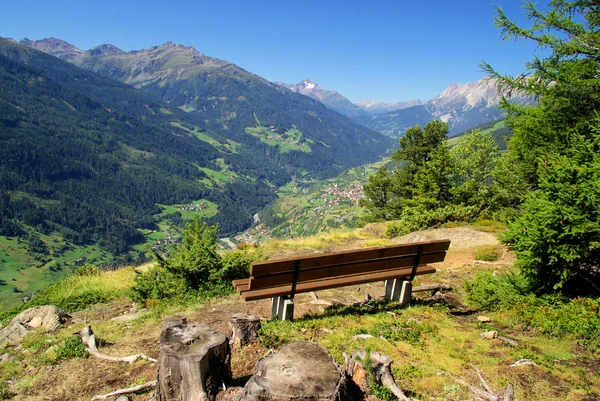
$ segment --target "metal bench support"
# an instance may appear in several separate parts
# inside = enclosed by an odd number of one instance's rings
[[[276,317],[278,319],[283,321],[288,320],[293,320],[294,306],[293,300],[286,296],[281,296],[279,297],[272,298],[272,317]]]

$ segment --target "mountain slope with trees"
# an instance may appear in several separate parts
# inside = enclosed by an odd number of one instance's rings
[[[144,50],[125,52],[82,51],[63,41],[51,38],[38,41],[22,40],[23,44],[58,56],[79,66],[133,86],[157,98],[183,110],[202,121],[206,127],[236,141],[260,150],[268,157],[280,164],[288,164],[322,178],[333,176],[347,168],[375,161],[394,145],[390,139],[355,122],[326,107],[322,103],[270,82],[229,62],[206,56],[191,48],[170,42]],[[284,143],[298,139],[288,139],[285,133],[293,128],[301,134],[301,142],[310,148],[310,152],[285,151]],[[248,129],[267,129],[260,135],[250,135]],[[358,153],[354,151],[359,146],[362,151]]]

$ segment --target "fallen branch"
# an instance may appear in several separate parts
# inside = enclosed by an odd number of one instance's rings
[[[92,401],[105,399],[121,395],[142,392],[144,392],[156,387],[158,381],[154,380],[144,384],[125,389],[121,389],[107,394],[94,396],[91,400]]]
[[[509,383],[505,391],[504,397],[504,401],[513,401],[514,397],[514,389],[512,385],[510,384]]]
[[[489,265],[498,266],[506,266],[510,265],[509,263],[502,261],[491,262],[487,261],[473,259],[472,266],[474,266],[477,264]]]
[[[473,386],[467,382],[461,379],[454,377],[449,373],[445,373],[449,376],[456,382],[468,388],[473,393],[474,393],[477,399],[484,398],[490,401],[500,401],[500,395],[496,395],[483,377],[480,369],[475,366],[471,364],[470,366],[474,369],[481,383],[485,390],[483,390],[475,386]],[[504,392],[504,396],[503,401],[513,401],[514,397],[514,389],[512,385],[508,384]]]
[[[90,326],[86,326],[86,327],[79,331],[75,333],[79,335],[83,343],[86,347],[86,351],[90,354],[98,358],[118,362],[126,362],[131,364],[139,359],[144,359],[151,362],[158,363],[157,359],[151,358],[144,354],[139,354],[123,357],[117,357],[104,354],[99,351],[96,344],[95,336]]]
[[[452,290],[451,286],[447,284],[436,284],[432,285],[426,285],[414,287],[412,290],[413,293],[417,292],[432,291],[431,297],[432,296],[433,296],[438,292],[436,291],[445,290]]]
[[[514,363],[508,366],[511,366],[509,367],[526,366],[539,366],[538,364],[533,361],[529,359],[520,359]]]
[[[502,336],[498,336],[499,339],[512,346],[517,346],[519,345],[518,342],[514,340],[507,337]]]
[[[387,387],[400,401],[413,401],[413,399],[406,396],[400,387],[396,383],[391,371],[390,367],[392,360],[389,356],[374,352],[370,354],[370,361],[366,361],[367,355],[366,351],[357,351],[350,357],[346,357],[346,367],[347,373],[355,382],[358,380],[357,385],[365,392],[368,388],[368,382],[361,382],[368,379],[367,371],[369,364],[375,382]]]
[[[476,395],[483,397],[491,401],[499,401],[499,398],[493,394],[489,393],[486,391],[482,390],[477,387],[471,385],[467,382],[461,379],[455,377],[449,373],[447,373],[455,382],[462,385],[466,387],[472,392]]]

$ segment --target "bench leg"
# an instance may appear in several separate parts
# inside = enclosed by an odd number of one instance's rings
[[[399,299],[400,304],[403,306],[409,306],[411,301],[412,293],[412,283],[409,281],[403,281],[402,284]]]
[[[272,299],[272,317],[277,317],[278,319],[283,321],[288,320],[293,320],[294,306],[293,300],[289,299],[286,297],[276,297]]]
[[[403,306],[407,306],[410,304],[412,293],[412,284],[410,281],[395,279],[391,280],[386,280],[385,285],[386,289],[385,296],[386,301],[397,301]]]
[[[400,296],[400,281],[397,279],[393,279],[389,280],[386,280],[385,283],[386,290],[385,295],[385,300],[389,302],[392,301],[398,301]]]

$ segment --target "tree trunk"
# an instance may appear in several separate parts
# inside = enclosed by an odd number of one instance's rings
[[[261,325],[259,316],[240,313],[238,313],[231,316],[228,323],[229,330],[230,344],[231,346],[236,348],[245,346],[254,342],[258,339],[258,333]]]
[[[296,342],[286,345],[277,352],[270,354],[259,361],[252,376],[244,388],[240,401],[285,401],[292,400],[296,401],[333,400],[339,401],[350,400],[347,393],[345,376],[326,350],[311,342]]]
[[[186,325],[178,325],[165,329],[161,334],[157,393],[159,401],[213,401],[218,393],[231,379],[229,344],[226,337],[208,325],[202,324],[188,324]]]
[[[164,329],[172,327],[176,325],[183,325],[187,324],[187,318],[183,316],[171,316],[164,319]]]

